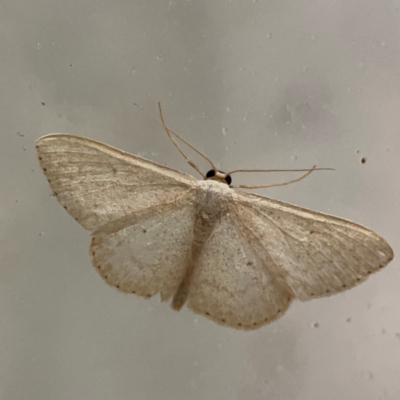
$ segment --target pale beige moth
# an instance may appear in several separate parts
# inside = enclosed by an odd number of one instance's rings
[[[353,287],[387,265],[393,258],[393,251],[384,239],[371,230],[353,222],[254,194],[232,187],[229,175],[213,169],[203,176],[204,180],[198,180],[192,176],[90,139],[66,134],[52,134],[40,138],[36,145],[40,164],[58,201],[83,228],[91,232],[92,240],[90,249],[93,265],[104,280],[124,293],[130,293],[149,298],[159,293],[162,301],[171,301],[172,309],[179,310],[186,303],[191,310],[223,325],[239,329],[255,329],[282,316],[294,299],[305,300],[332,295]],[[175,139],[182,139],[166,127],[167,134],[182,153]],[[199,169],[185,156],[186,160],[200,173]]]

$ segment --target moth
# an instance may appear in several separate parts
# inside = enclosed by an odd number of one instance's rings
[[[77,222],[92,235],[90,251],[94,267],[106,282],[120,291],[148,298],[159,294],[162,301],[171,301],[172,309],[179,310],[186,303],[191,310],[220,324],[238,329],[255,329],[282,316],[294,299],[305,300],[332,295],[354,287],[373,273],[386,266],[394,257],[393,251],[387,242],[373,231],[353,222],[240,190],[251,186],[232,187],[230,174],[219,172],[211,161],[212,168],[205,176],[183,152],[177,139],[202,154],[177,134],[166,127],[160,107],[161,123],[169,137],[188,163],[202,175],[205,180],[198,180],[192,176],[90,139],[66,134],[52,134],[40,138],[36,144],[40,164],[58,201]],[[285,184],[300,180],[313,171],[314,167],[301,177]]]

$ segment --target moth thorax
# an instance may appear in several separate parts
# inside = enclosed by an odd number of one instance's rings
[[[209,187],[208,190],[201,191],[201,198],[199,199],[197,211],[195,219],[194,230],[193,255],[195,259],[198,253],[199,254],[206,241],[214,229],[215,224],[220,220],[222,215],[226,212],[226,196],[224,196],[222,192],[225,188],[230,190],[226,185],[222,185],[215,182],[208,182]]]

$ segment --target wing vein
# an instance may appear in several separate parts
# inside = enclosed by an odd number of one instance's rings
[[[290,237],[295,242],[299,243],[306,253],[313,261],[315,266],[318,267],[319,264],[318,264],[314,258],[309,252],[301,241],[291,235],[285,230],[277,225],[276,222],[264,214],[259,212],[258,210],[253,207],[252,206],[252,210],[256,212],[273,224],[283,235],[285,239],[287,245],[291,250],[297,261],[299,264],[299,260],[292,246],[286,238],[286,237]],[[326,256],[317,248],[310,242],[308,242],[312,247],[328,261],[332,261]]]

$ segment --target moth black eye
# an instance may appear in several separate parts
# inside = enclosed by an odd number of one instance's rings
[[[218,179],[216,180],[222,181],[222,179],[229,185],[231,184],[232,180],[231,176],[229,175],[224,175],[226,174],[222,171],[218,171]],[[211,170],[206,173],[206,179],[215,177],[216,175],[217,177],[217,173],[215,170]],[[221,176],[222,175],[224,176]]]

